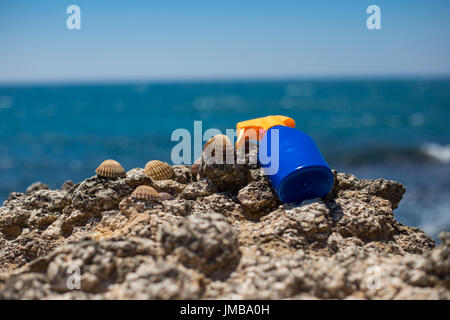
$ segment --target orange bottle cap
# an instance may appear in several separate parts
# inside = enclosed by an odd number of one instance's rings
[[[246,139],[246,138],[253,139],[260,141],[263,137],[267,130],[275,126],[280,125],[287,126],[293,128],[295,127],[295,123],[294,119],[285,116],[279,115],[273,115],[240,122],[236,124],[237,132],[237,136],[236,149],[240,148]]]

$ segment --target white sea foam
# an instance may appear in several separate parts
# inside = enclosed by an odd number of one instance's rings
[[[450,144],[445,145],[441,145],[436,143],[428,143],[423,146],[422,147],[422,151],[429,156],[443,163],[450,163]]]
[[[450,215],[449,213],[450,203],[447,199],[442,201],[438,201],[428,208],[423,210],[422,214],[422,218],[419,227],[427,233],[437,239],[438,234],[442,231],[450,231]]]

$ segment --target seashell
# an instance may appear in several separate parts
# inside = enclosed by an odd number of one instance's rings
[[[160,200],[161,198],[158,192],[153,188],[149,186],[143,185],[141,185],[136,188],[131,195],[131,198],[139,200],[151,201]]]
[[[159,194],[160,198],[163,200],[171,200],[175,198],[170,194],[166,192],[162,192],[160,193]]]
[[[211,157],[212,158],[216,158],[215,152],[220,152],[224,161],[226,158],[226,154],[230,152],[230,153],[234,153],[234,148],[232,142],[226,135],[220,134],[214,136],[206,142],[203,148],[203,155],[206,155],[207,158]],[[220,159],[220,155],[218,155],[218,159]]]
[[[145,165],[144,172],[146,175],[156,180],[166,180],[171,178],[174,174],[174,170],[168,163],[157,160],[154,160],[150,161]]]
[[[190,169],[192,175],[196,176],[198,173],[199,172],[202,160],[202,157],[199,157],[192,165]]]
[[[126,176],[126,173],[124,169],[119,162],[116,161],[111,159],[109,159],[102,162],[95,171],[97,175],[101,177],[112,178],[122,177]]]

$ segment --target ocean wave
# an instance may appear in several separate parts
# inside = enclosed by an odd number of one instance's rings
[[[450,144],[445,145],[441,145],[436,143],[428,143],[424,145],[423,145],[421,149],[425,154],[440,162],[445,163],[450,163]]]
[[[438,235],[441,231],[450,231],[450,214],[449,216],[450,202],[448,201],[442,201],[435,203],[433,203],[431,207],[422,211],[421,217],[421,221],[419,227],[434,238],[437,239]]]
[[[450,144],[446,145],[442,145],[435,143],[427,143],[422,145],[402,147],[385,145],[352,146],[352,148],[347,148],[340,146],[340,148],[328,145],[321,145],[326,159],[335,164],[354,165],[364,165],[402,163],[437,163],[446,165],[450,164]]]
[[[418,148],[411,147],[407,148],[402,148],[390,146],[372,146],[366,147],[354,147],[351,149],[345,148],[337,149],[335,148],[331,149],[323,148],[326,159],[332,163],[346,165],[367,165],[399,163],[418,163],[435,162],[436,160],[423,152]]]

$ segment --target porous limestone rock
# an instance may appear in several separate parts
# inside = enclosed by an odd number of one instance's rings
[[[193,180],[193,175],[192,177],[190,166],[182,165],[175,165],[171,167],[174,169],[174,175],[172,179],[179,183],[184,184],[188,184],[192,182]]]
[[[26,189],[26,193],[28,194],[34,192],[34,191],[43,190],[48,190],[50,189],[47,185],[42,183],[43,182],[35,182]]]
[[[232,213],[237,210],[239,210],[239,205],[234,201],[232,196],[228,194],[224,193],[214,193],[214,194],[204,197],[198,199],[194,202],[193,207],[193,211],[206,213],[213,212],[219,213],[225,216]]]
[[[198,270],[208,275],[229,270],[238,260],[240,255],[237,239],[234,231],[232,227],[221,214],[213,213],[196,213],[189,216],[175,225],[164,224],[159,232],[158,237],[164,250],[168,254],[172,254],[184,265]]]
[[[199,176],[203,178],[207,178],[215,187],[219,191],[223,191],[230,190],[228,191],[236,192],[241,187],[245,185],[248,180],[249,171],[249,167],[244,164],[240,164],[236,163],[230,164],[222,163],[224,164],[213,163],[209,164],[204,161],[200,164]]]
[[[106,295],[108,299],[137,299],[141,300],[154,299],[161,299],[165,300],[176,299],[200,299],[204,293],[206,283],[203,276],[195,271],[169,261],[149,259],[148,257],[135,272],[128,273],[123,283],[112,289],[110,294]]]
[[[400,183],[395,181],[382,179],[371,180],[367,179],[357,179],[354,175],[343,173],[339,173],[334,170],[333,171],[335,177],[333,189],[330,194],[339,196],[339,192],[343,190],[349,190],[358,191],[361,193],[371,196],[377,196],[390,201],[393,209],[397,208],[406,190],[406,188]]]
[[[201,197],[205,197],[210,195],[214,192],[214,188],[211,183],[207,180],[201,180],[192,183],[185,188],[181,194],[181,197],[185,199],[196,199]]]
[[[58,249],[49,255],[38,259],[28,265],[24,269],[10,277],[0,284],[0,299],[10,299],[27,298],[34,299],[51,298],[51,294],[73,292],[80,290],[88,294],[104,293],[112,284],[124,282],[127,274],[136,270],[146,259],[157,255],[157,244],[150,240],[136,239],[101,241],[87,240],[76,243],[69,244]],[[76,275],[80,276],[78,280],[71,276]],[[34,281],[30,276],[34,275]]]
[[[256,243],[261,245],[266,244],[272,247],[280,246],[288,248],[298,248],[306,246],[311,242],[326,240],[331,231],[331,226],[332,222],[329,210],[321,200],[316,200],[301,205],[289,206],[282,206],[278,209],[264,216],[258,220],[241,223],[239,229],[240,241],[248,245]]]
[[[186,187],[186,185],[175,181],[173,180],[154,180],[152,186],[159,192],[166,192],[174,196],[179,194],[183,192],[183,191]]]
[[[188,166],[173,166],[175,173],[171,180],[154,181],[138,169],[128,171],[126,177],[114,179],[91,177],[78,184],[68,181],[58,190],[51,190],[39,184],[30,187],[27,193],[12,193],[0,209],[0,299],[391,299],[450,299],[450,232],[440,233],[442,244],[436,247],[433,240],[420,229],[403,225],[395,220],[394,211],[406,190],[399,182],[381,179],[373,180],[358,179],[352,175],[334,172],[336,182],[333,189],[326,197],[306,201],[298,205],[283,205],[278,200],[262,169],[256,164],[246,164],[228,168],[217,166],[207,167],[196,177],[192,177]],[[129,196],[138,185],[149,185],[160,191],[174,194],[175,199],[150,202],[133,199]],[[74,279],[69,276],[80,270],[80,289],[69,288]],[[246,160],[254,153],[249,152],[245,154]]]
[[[133,169],[128,172],[124,178],[107,178],[96,176],[87,179],[78,185],[73,192],[72,201],[73,205],[76,209],[94,212],[101,212],[117,208],[121,200],[131,194],[137,186],[144,185],[152,186],[153,180],[145,175],[142,169]]]
[[[69,180],[68,180],[64,182],[60,189],[60,190],[68,193],[72,193],[72,192],[76,186],[76,185],[73,181]]]
[[[262,213],[265,211],[269,211],[277,207],[281,203],[278,198],[266,177],[265,178],[254,182],[251,182],[246,186],[239,191],[237,197],[245,210],[245,211],[253,213]]]
[[[394,231],[394,224],[395,222],[390,202],[382,198],[365,194],[358,191],[345,190],[340,193],[340,197],[331,205],[333,218],[336,222],[336,230],[344,236],[357,236],[363,240],[377,240],[390,239]]]
[[[70,198],[64,193],[58,190],[52,190],[42,189],[26,194],[12,193],[0,209],[0,230],[6,238],[15,239],[22,233],[24,229],[44,229],[56,220],[66,206],[71,204]]]

